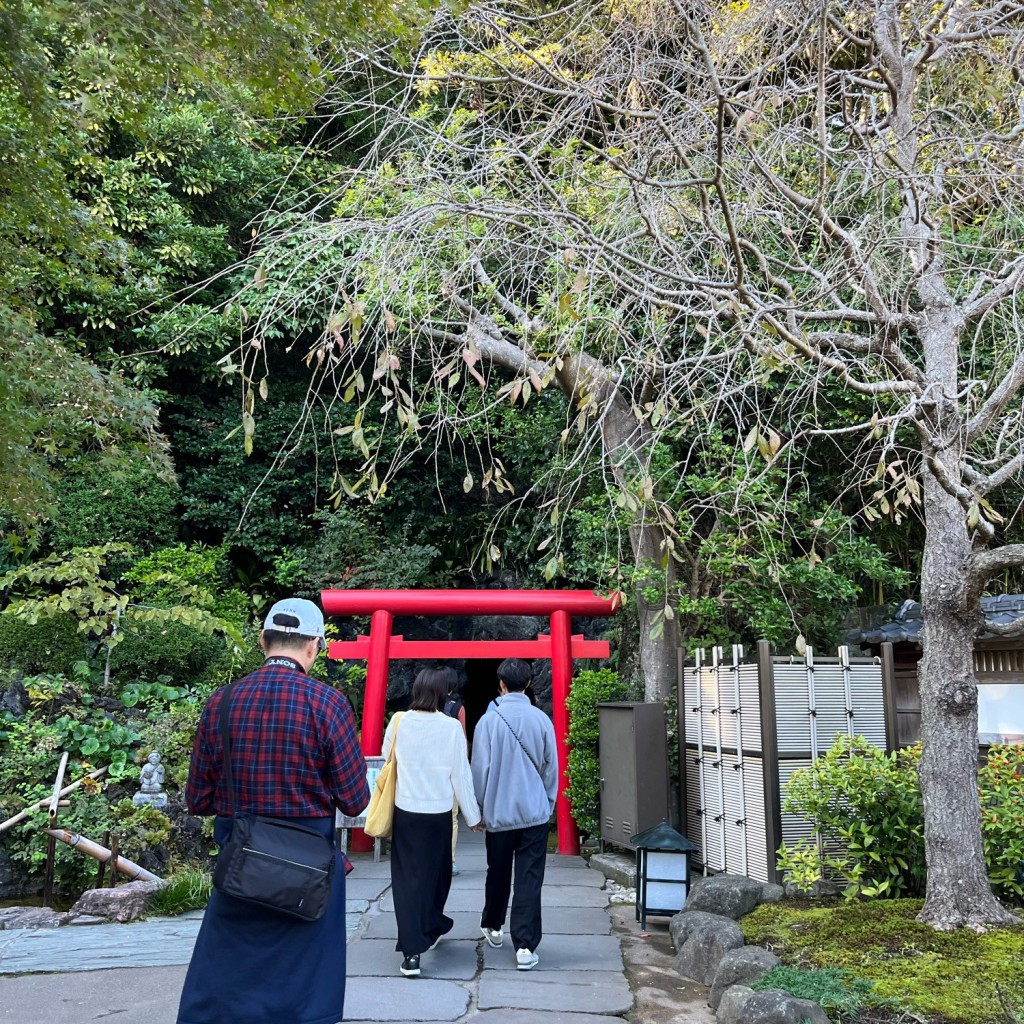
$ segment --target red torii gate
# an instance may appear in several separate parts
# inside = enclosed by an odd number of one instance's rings
[[[553,717],[557,744],[560,779],[556,807],[559,854],[579,854],[579,837],[568,800],[563,794],[568,784],[567,771],[569,716],[566,701],[571,683],[573,658],[608,658],[610,650],[608,641],[588,641],[571,633],[571,615],[608,616],[617,611],[621,595],[615,592],[604,598],[592,591],[550,590],[323,590],[321,596],[325,613],[340,616],[371,616],[370,634],[353,641],[331,641],[328,645],[329,658],[367,661],[367,674],[361,741],[364,756],[380,756],[382,749],[389,661],[393,658],[469,659],[518,657],[527,659],[546,658],[552,661]],[[391,633],[394,616],[496,615],[549,615],[550,635],[531,640],[495,641],[408,641]]]

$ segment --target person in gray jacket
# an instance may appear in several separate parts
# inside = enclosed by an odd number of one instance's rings
[[[551,720],[523,693],[532,676],[529,663],[510,657],[498,667],[500,696],[477,723],[473,739],[472,774],[486,832],[487,870],[481,931],[490,946],[500,948],[503,942],[503,927],[511,891],[512,895],[510,930],[519,970],[531,970],[539,961],[536,951],[542,936],[541,897],[547,849],[548,825],[557,798],[558,772],[555,733]]]

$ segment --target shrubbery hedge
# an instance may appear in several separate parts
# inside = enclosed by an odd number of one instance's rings
[[[43,673],[71,675],[75,663],[86,660],[91,652],[87,636],[78,630],[77,620],[70,614],[61,613],[32,624],[13,614],[0,614],[0,666],[17,669],[29,675]]]

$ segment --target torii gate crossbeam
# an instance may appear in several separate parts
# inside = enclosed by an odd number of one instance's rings
[[[351,641],[331,641],[327,647],[330,658],[368,661],[361,741],[364,756],[378,756],[382,749],[389,661],[393,658],[481,658],[514,657],[551,659],[552,668],[553,712],[560,777],[556,808],[559,854],[579,854],[579,835],[566,797],[569,718],[567,704],[574,657],[607,658],[610,652],[608,641],[588,641],[571,633],[571,615],[607,616],[615,613],[621,600],[618,592],[603,597],[592,591],[462,590],[324,590],[321,595],[324,612],[335,616],[371,616],[370,636]],[[394,616],[496,615],[549,615],[551,636],[539,636],[534,640],[496,641],[407,641],[391,634]]]

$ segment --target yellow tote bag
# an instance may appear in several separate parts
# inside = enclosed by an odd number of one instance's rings
[[[397,765],[395,758],[399,725],[403,712],[396,715],[396,722],[391,750],[387,759],[377,776],[374,788],[367,810],[364,832],[373,838],[389,838],[392,833],[397,777]]]

